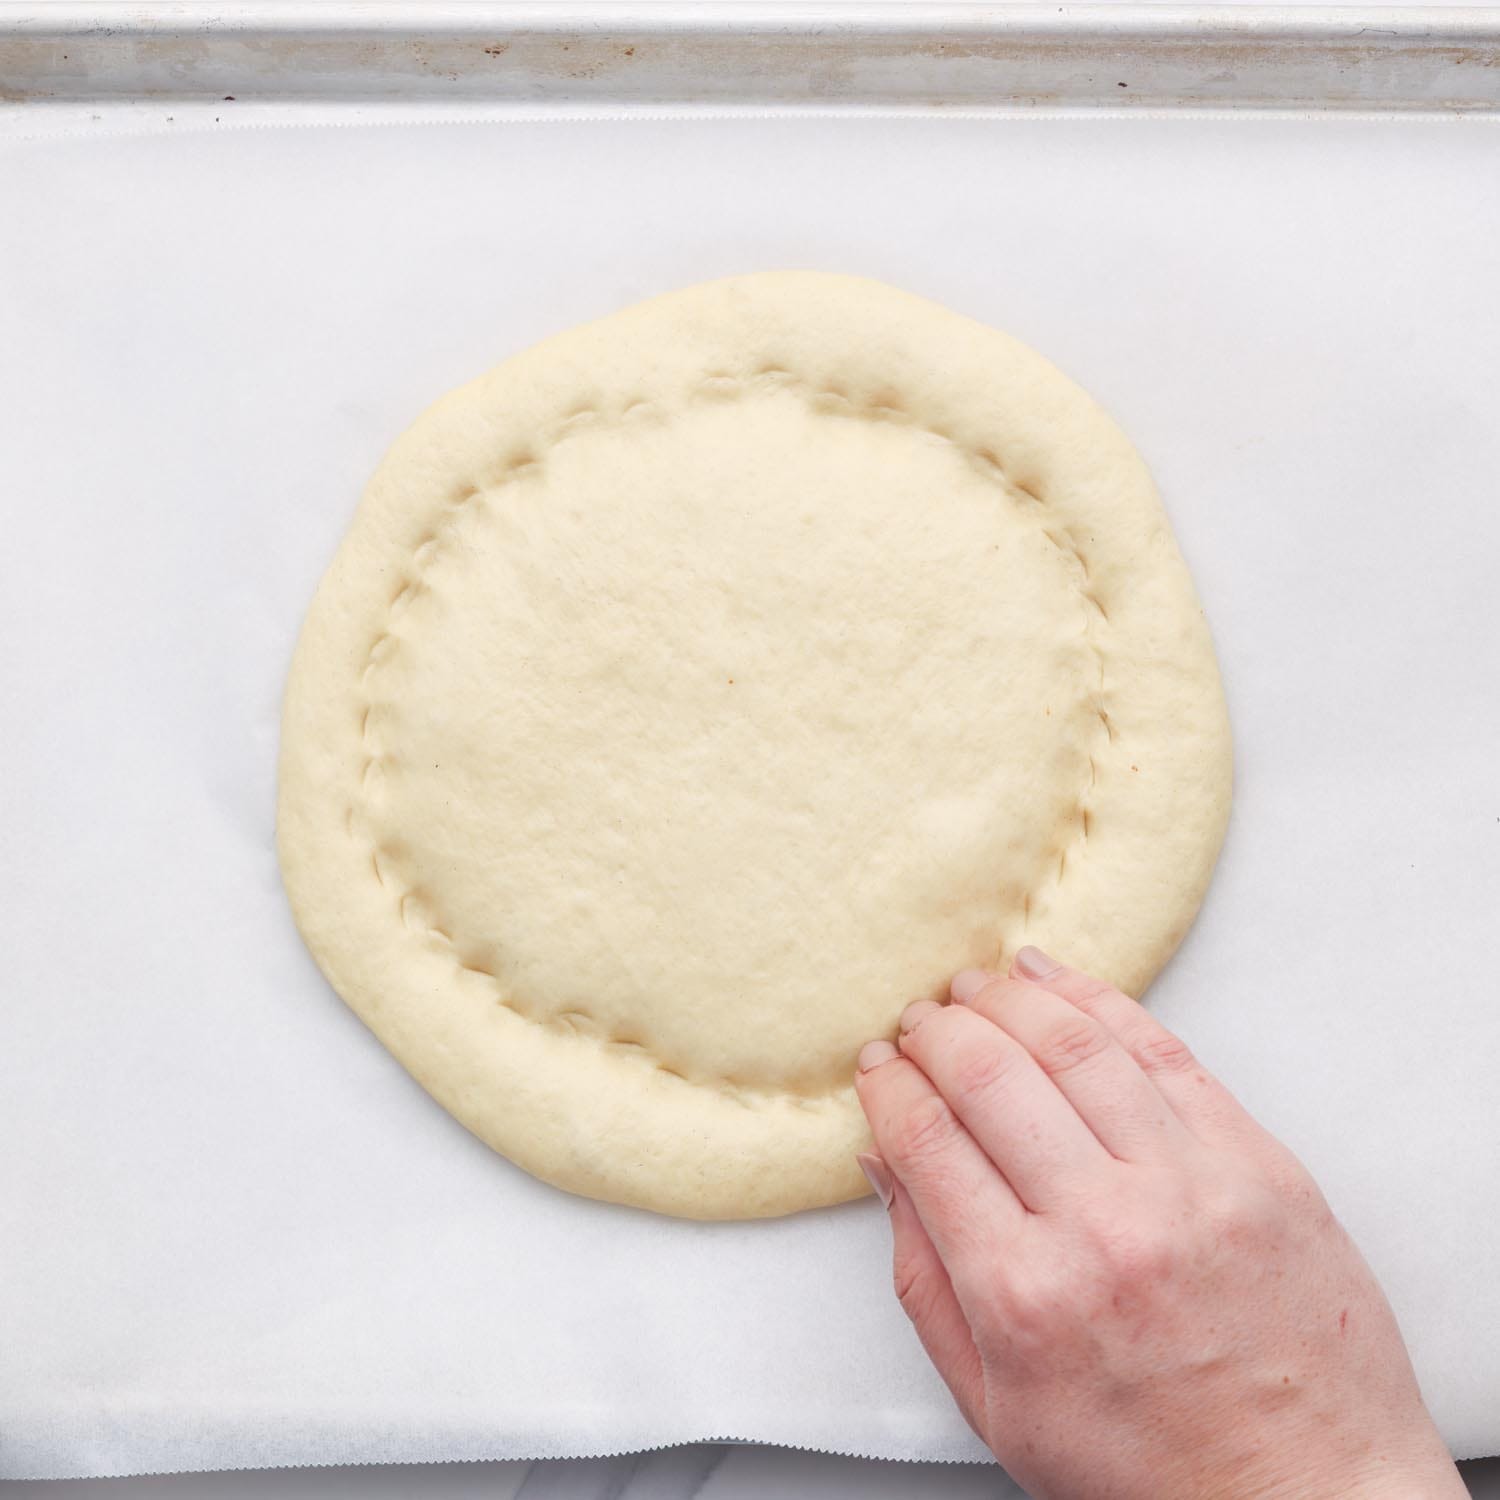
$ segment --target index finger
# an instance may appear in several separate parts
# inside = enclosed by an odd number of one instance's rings
[[[961,1304],[976,1285],[982,1287],[996,1246],[1017,1233],[1027,1213],[1016,1193],[917,1065],[884,1040],[867,1044],[859,1059],[855,1085],[879,1153],[910,1196],[916,1212],[950,1274]]]

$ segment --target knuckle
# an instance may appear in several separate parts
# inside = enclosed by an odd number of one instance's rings
[[[1277,1237],[1284,1219],[1284,1210],[1275,1193],[1257,1182],[1241,1181],[1217,1186],[1197,1207],[1197,1217],[1208,1229],[1216,1242],[1232,1245],[1259,1245]]]
[[[913,1257],[897,1256],[893,1269],[893,1283],[895,1294],[907,1317],[915,1324],[921,1324],[932,1306],[936,1295],[935,1280],[932,1269]]]
[[[1154,1027],[1137,1039],[1134,1048],[1137,1059],[1148,1073],[1175,1075],[1190,1072],[1198,1066],[1196,1058],[1187,1044],[1174,1034],[1163,1029]]]
[[[1299,1160],[1289,1151],[1275,1142],[1274,1149],[1269,1153],[1262,1169],[1267,1188],[1266,1197],[1284,1212],[1290,1211],[1319,1226],[1332,1221],[1335,1215],[1315,1180]]]
[[[922,1098],[910,1105],[893,1129],[893,1150],[904,1163],[920,1164],[942,1154],[953,1142],[958,1128],[955,1117],[942,1099],[934,1095]]]
[[[1273,1137],[1267,1135],[1259,1144],[1263,1148],[1256,1153],[1255,1160],[1265,1180],[1278,1190],[1294,1195],[1302,1193],[1309,1189],[1316,1193],[1316,1184],[1308,1170],[1292,1151]]]
[[[1086,975],[1082,975],[1070,982],[1065,997],[1074,1005],[1090,1015],[1102,1003],[1112,999],[1120,993],[1107,981]]]
[[[1081,1002],[1086,1003],[1116,994],[1115,988],[1106,981],[1092,976],[1084,976],[1075,982],[1073,992]]]
[[[1139,1290],[1170,1280],[1176,1268],[1177,1248],[1174,1239],[1155,1224],[1139,1224],[1117,1229],[1105,1235],[1099,1246],[1110,1280],[1117,1287]]]
[[[1008,1276],[1002,1305],[995,1307],[995,1333],[1002,1337],[1011,1354],[1022,1358],[1055,1356],[1058,1339],[1077,1310],[1077,1299],[1069,1294],[1060,1275],[1034,1270],[1028,1273],[1012,1273]]]
[[[1003,975],[991,979],[975,996],[969,1007],[984,1014],[993,1016],[995,1012],[1007,1010],[1021,999],[1032,987],[1027,981]]]
[[[1018,1052],[995,1037],[987,1045],[976,1048],[960,1057],[954,1068],[954,1086],[959,1093],[966,1096],[976,1096],[995,1092],[1006,1088],[1017,1066]]]
[[[1038,1040],[1033,1052],[1039,1064],[1051,1075],[1064,1074],[1097,1058],[1110,1047],[1110,1039],[1100,1026],[1085,1017],[1080,1016],[1049,1028]]]

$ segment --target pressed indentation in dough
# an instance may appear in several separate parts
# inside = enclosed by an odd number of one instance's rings
[[[376,690],[380,668],[399,649],[400,638],[391,628],[419,593],[428,587],[425,576],[460,517],[478,500],[544,468],[549,452],[585,431],[598,431],[603,423],[635,421],[658,410],[660,402],[642,396],[625,402],[612,416],[589,404],[576,407],[559,421],[545,444],[511,453],[496,475],[459,486],[449,500],[444,519],[413,548],[407,572],[399,579],[357,674],[362,693],[359,733],[362,759],[344,824],[351,837],[370,839],[372,877],[394,899],[397,917],[408,930],[446,951],[458,969],[493,987],[497,1003],[531,1023],[592,1042],[648,1064],[662,1077],[687,1087],[708,1088],[749,1107],[775,1099],[809,1109],[848,1089],[844,1083],[816,1092],[744,1084],[726,1076],[692,1079],[656,1056],[636,1037],[606,1033],[594,1017],[575,1007],[546,1018],[531,1013],[503,988],[493,969],[464,956],[417,891],[401,883],[391,851],[380,844],[364,811],[382,778],[388,753],[378,736],[381,702]],[[902,394],[885,388],[863,403],[843,389],[806,380],[772,363],[742,378],[723,371],[710,372],[684,393],[685,399],[736,400],[759,391],[786,390],[801,396],[813,411],[839,418],[899,425],[949,444],[1024,514],[1043,516],[1050,506],[1036,485],[1013,480],[991,448],[966,446],[945,429],[919,420]],[[1106,744],[1116,736],[1104,706],[1105,668],[1095,629],[1110,618],[1095,589],[1086,557],[1068,528],[1043,527],[1041,535],[1068,562],[1083,609],[1083,635],[1096,673],[1091,696],[1091,711]],[[1081,853],[1091,834],[1090,800],[1097,781],[1097,759],[1090,753],[1087,778],[1058,854],[1055,882],[1066,879],[1071,848]],[[1031,918],[1032,894],[1024,894],[1022,930]]]

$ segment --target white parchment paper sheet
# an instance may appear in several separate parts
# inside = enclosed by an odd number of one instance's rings
[[[871,1203],[754,1226],[686,1224],[570,1198],[523,1177],[434,1107],[326,988],[295,936],[278,883],[271,832],[279,691],[302,611],[385,444],[432,397],[546,333],[693,279],[763,267],[812,266],[879,275],[1011,330],[1049,354],[1111,407],[1154,465],[1215,629],[1238,737],[1238,800],[1226,852],[1200,923],[1154,992],[1155,1006],[1310,1163],[1390,1289],[1441,1427],[1460,1455],[1500,1449],[1500,1131],[1495,950],[1500,902],[1497,351],[1500,347],[1500,132],[1493,121],[1092,118],[617,122],[265,131],[9,144],[0,153],[0,607],[5,948],[0,1058],[0,1475],[53,1476],[223,1466],[576,1454],[723,1435],[895,1457],[979,1457],[889,1294],[887,1225]]]

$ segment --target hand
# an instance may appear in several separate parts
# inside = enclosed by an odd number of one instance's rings
[[[880,1155],[860,1158],[892,1216],[896,1292],[970,1424],[1022,1486],[1041,1500],[1171,1500],[1465,1496],[1466,1491],[1423,1404],[1395,1319],[1372,1274],[1303,1167],[1140,1005],[1103,983],[1023,948],[1007,978],[970,970],[953,981],[951,1006],[919,1001],[902,1016],[900,1046],[871,1041],[860,1054],[857,1086]]]

